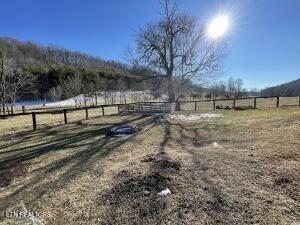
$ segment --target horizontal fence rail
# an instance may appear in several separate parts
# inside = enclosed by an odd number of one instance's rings
[[[290,97],[270,96],[256,96],[258,97],[253,97],[233,98],[212,99],[201,100],[181,101],[179,103],[179,109],[183,111],[182,104],[191,104],[190,110],[196,111],[200,108],[202,108],[197,105],[197,103],[212,103],[211,108],[212,110],[221,109],[244,109],[242,108],[248,109],[252,108],[254,109],[258,109],[257,105],[258,99],[269,99],[274,100],[274,107],[273,104],[271,108],[279,108],[280,106],[280,99],[284,99],[291,98],[297,99],[294,104],[281,105],[284,106],[296,106],[300,107],[300,96]],[[253,102],[245,106],[237,106],[237,102],[238,102],[244,100],[253,100]],[[228,105],[224,108],[220,108],[220,105],[216,105],[221,102],[231,102],[230,106]]]
[[[137,102],[139,103],[116,104],[110,104],[94,106],[71,108],[56,108],[52,110],[43,111],[41,110],[30,112],[26,112],[24,109],[22,113],[4,114],[0,115],[0,119],[4,119],[6,118],[22,116],[31,115],[32,117],[32,126],[34,130],[37,129],[37,115],[43,115],[47,114],[51,115],[59,114],[63,115],[63,120],[64,124],[68,124],[68,113],[79,111],[85,111],[85,119],[89,119],[89,110],[94,109],[100,109],[98,113],[101,116],[105,116],[105,108],[113,107],[117,108],[117,114],[124,113],[130,113],[153,112],[162,112],[166,113],[172,110],[171,104],[167,102]]]
[[[4,114],[0,115],[0,119],[20,116],[31,115],[32,119],[32,126],[34,130],[37,129],[37,115],[43,115],[48,114],[53,115],[58,114],[63,115],[63,121],[66,125],[68,122],[68,113],[79,111],[85,111],[85,119],[89,119],[90,115],[89,114],[89,109],[101,109],[97,113],[102,116],[105,116],[105,108],[112,107],[117,107],[117,114],[132,113],[167,113],[171,112],[175,110],[175,103],[163,102],[135,102],[137,103],[117,104],[109,104],[92,106],[84,107],[67,107],[63,108],[59,107],[51,108],[51,110],[45,110],[45,108],[40,108],[35,111],[30,112],[26,111],[25,107],[22,107],[22,113]],[[271,107],[280,107],[280,100],[283,98],[298,98],[296,103],[292,105],[281,105],[284,106],[300,106],[300,97],[288,97],[272,96],[268,97],[262,96],[258,96],[256,97],[233,98],[213,99],[201,100],[183,101],[179,101],[177,109],[180,110],[186,110],[182,108],[182,104],[190,104],[191,106],[189,110],[197,111],[202,109],[204,109],[197,104],[200,103],[212,103],[209,110],[224,109],[231,109],[235,110],[240,109],[244,107],[243,109],[257,108],[257,99],[272,99]],[[243,100],[252,100],[248,105],[240,107],[237,103]],[[229,100],[230,104],[223,107],[223,105],[217,105],[223,102],[228,102]]]

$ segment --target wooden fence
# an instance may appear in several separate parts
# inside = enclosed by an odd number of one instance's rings
[[[212,99],[207,100],[187,101],[180,101],[179,104],[179,109],[181,110],[190,110],[197,111],[203,109],[209,110],[224,109],[247,109],[251,108],[255,109],[260,108],[278,108],[281,106],[295,106],[300,107],[300,96],[296,97],[288,97],[273,96],[269,97],[254,97],[234,98]],[[265,100],[263,103],[264,104],[262,107],[258,107],[257,104],[259,99],[268,99],[271,101],[268,107]],[[293,104],[280,105],[280,102],[284,99],[289,99],[287,98],[294,99]],[[212,108],[199,107],[198,103],[213,103],[209,106]],[[244,100],[248,100],[248,102],[242,106],[238,105],[238,102],[242,101],[246,101]],[[181,107],[185,104],[189,104],[189,105],[188,109],[184,109],[184,107]],[[224,102],[226,106],[223,106]]]
[[[78,108],[57,108],[53,110],[38,110],[30,112],[26,112],[25,107],[23,107],[23,112],[20,113],[0,115],[0,119],[4,119],[10,117],[14,117],[28,115],[32,115],[32,125],[34,130],[37,129],[37,115],[46,114],[59,114],[63,115],[63,121],[66,125],[68,122],[68,113],[76,111],[85,110],[85,119],[89,119],[89,109],[99,109],[99,116],[105,116],[105,108],[110,107],[117,107],[117,114],[132,113],[168,113],[175,110],[175,103],[163,102],[136,102],[138,103],[118,104],[104,105],[84,107]],[[210,110],[214,110],[222,108],[225,109],[238,109],[237,102],[245,100],[249,100],[253,103],[250,105],[246,105],[246,108],[258,108],[257,103],[258,99],[271,99],[272,103],[272,107],[280,108],[280,102],[283,97],[275,96],[271,97],[249,97],[243,98],[221,99],[206,100],[190,101],[179,101],[179,110],[186,110],[181,106],[184,104],[189,104],[193,106],[187,110],[191,110],[198,111],[204,108],[199,107],[197,103],[212,103]],[[227,106],[223,108],[222,105],[217,105],[225,101],[225,102],[230,102],[231,106]],[[300,107],[300,95],[297,99],[297,104],[292,104],[292,106],[296,106]]]
[[[10,117],[16,117],[20,116],[31,115],[32,117],[32,121],[33,129],[35,130],[37,127],[37,115],[50,114],[63,114],[64,122],[66,125],[68,122],[68,113],[71,112],[83,110],[85,111],[85,119],[89,119],[89,109],[95,109],[99,108],[99,116],[104,116],[105,114],[105,108],[108,107],[116,107],[118,108],[118,112],[119,114],[119,109],[121,104],[115,104],[111,105],[103,105],[86,107],[74,108],[69,108],[57,109],[45,111],[39,110],[40,111],[26,112],[25,110],[21,113],[8,114],[4,114],[0,115],[0,119],[4,119]]]
[[[63,120],[64,124],[68,124],[68,113],[76,111],[85,111],[85,119],[89,120],[89,110],[94,109],[99,109],[99,116],[105,116],[105,108],[112,107],[117,108],[117,114],[132,113],[159,112],[168,113],[173,109],[171,104],[167,102],[136,102],[138,103],[118,104],[102,105],[77,108],[61,108],[49,110],[40,110],[44,108],[41,108],[38,110],[30,112],[26,111],[23,106],[23,112],[19,113],[9,114],[4,114],[0,115],[0,119],[22,116],[31,115],[32,117],[32,125],[34,130],[37,129],[37,115],[51,114],[49,115],[59,114],[63,115]]]
[[[175,110],[175,105],[174,103],[164,102],[138,102],[136,103],[132,103],[125,105],[120,106],[119,108],[119,112],[123,112],[132,113],[134,112],[139,113],[168,113]]]

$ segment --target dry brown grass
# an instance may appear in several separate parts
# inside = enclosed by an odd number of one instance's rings
[[[33,129],[32,120],[32,115],[26,115],[22,116],[10,117],[4,119],[0,117],[0,134],[11,134],[16,133],[20,131],[30,131]],[[44,128],[48,126],[59,125],[64,125],[64,117],[63,113],[59,114],[52,114],[36,114],[37,126],[39,129]],[[68,123],[72,123],[81,121],[86,119],[86,114],[84,108],[83,110],[73,111],[68,111],[67,115]],[[93,118],[102,116],[102,108],[97,108],[88,110],[89,118]],[[113,115],[118,113],[118,107],[105,107],[105,115]]]
[[[223,117],[204,121],[186,122],[171,120],[160,120],[154,117],[126,116],[117,116],[99,117],[88,121],[38,130],[34,132],[2,136],[0,140],[0,153],[1,171],[12,170],[21,164],[23,173],[15,175],[9,185],[1,188],[0,197],[0,211],[20,210],[19,202],[21,198],[30,211],[48,211],[51,215],[41,220],[46,224],[229,224],[291,224],[300,220],[299,185],[300,109],[270,109],[269,110],[229,111],[223,113]],[[104,134],[108,126],[129,121],[144,128],[138,134],[124,138],[107,138]],[[27,224],[25,219],[0,218],[0,224]],[[167,186],[173,193],[166,197],[160,197],[156,194]]]
[[[258,98],[256,104],[257,108],[261,109],[272,108],[276,108],[276,104],[277,100],[276,98],[266,98],[268,99],[261,98],[263,99]],[[299,97],[280,97],[279,106],[280,107],[299,107]],[[213,108],[213,102],[197,102],[196,105],[197,111],[211,111]],[[239,100],[236,100],[236,106],[254,106],[254,100],[252,99],[243,99]],[[181,110],[188,111],[192,111],[196,108],[194,102],[187,102],[185,103],[181,103]],[[222,106],[223,108],[227,107],[231,107],[232,109],[233,104],[233,100],[224,100],[218,101],[217,99],[216,104],[216,106]]]

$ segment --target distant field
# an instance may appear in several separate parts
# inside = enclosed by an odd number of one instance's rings
[[[48,216],[39,219],[45,224],[156,224],[193,224],[206,225],[223,224],[227,225],[238,224],[282,225],[298,224],[300,217],[299,175],[300,171],[300,108],[280,108],[242,111],[220,111],[221,117],[186,122],[167,118],[161,119],[151,116],[144,117],[139,115],[115,115],[84,120],[85,114],[74,114],[74,119],[84,119],[79,123],[72,123],[61,126],[49,126],[34,131],[6,134],[0,131],[0,224],[31,224],[28,220],[21,218],[4,218],[2,212],[21,211],[20,200],[24,202],[28,210],[48,212]],[[104,136],[108,128],[121,123],[134,123],[142,129],[136,134],[123,138],[111,138]],[[161,198],[157,193],[168,187],[172,194]],[[193,115],[195,112],[176,112],[176,114]]]

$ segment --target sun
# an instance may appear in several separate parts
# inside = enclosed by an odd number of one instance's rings
[[[210,37],[214,38],[218,38],[224,35],[227,30],[228,30],[229,24],[229,20],[227,16],[223,15],[224,16],[219,16],[213,19],[209,25],[208,28],[208,33]]]

